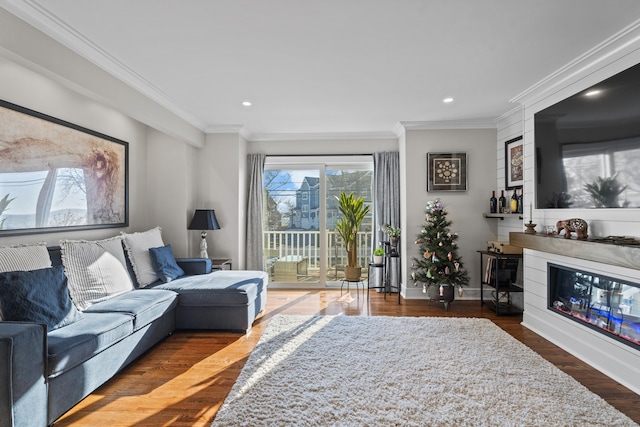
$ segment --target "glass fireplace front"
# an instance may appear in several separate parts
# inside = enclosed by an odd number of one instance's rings
[[[548,263],[548,308],[564,316],[640,350],[640,284],[629,282],[619,279]]]

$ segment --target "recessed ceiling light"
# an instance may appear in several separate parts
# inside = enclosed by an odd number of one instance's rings
[[[601,90],[597,90],[591,90],[585,93],[585,97],[586,96],[590,97],[595,96],[601,93]]]
[[[454,100],[454,98],[450,97],[446,97],[448,98],[444,98],[443,101],[445,103],[452,103]]]
[[[242,104],[243,106],[248,107],[252,105],[253,104],[249,101],[243,101]]]

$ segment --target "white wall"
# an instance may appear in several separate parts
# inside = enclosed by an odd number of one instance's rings
[[[194,232],[186,230],[194,213],[190,208],[195,192],[192,175],[188,172],[194,169],[192,165],[194,160],[193,153],[202,151],[154,129],[148,128],[147,136],[148,144],[147,156],[148,166],[148,173],[146,187],[148,191],[148,206],[147,225],[150,227],[158,225],[162,228],[162,235],[164,243],[170,243],[175,256],[180,257],[196,256],[199,254],[190,252],[190,245]]]
[[[523,113],[522,108],[518,107],[501,117],[497,122],[498,127],[496,153],[497,151],[497,161],[496,168],[497,172],[496,193],[498,198],[503,190],[508,203],[512,194],[512,190],[506,190],[505,177],[505,143],[515,138],[523,135]],[[503,220],[495,220],[498,226],[498,241],[505,242],[509,242],[509,233],[513,231],[518,232],[523,231],[523,221],[517,217],[508,217]],[[525,208],[523,212],[527,212]]]
[[[426,298],[421,286],[415,287],[412,281],[408,279],[413,256],[418,258],[418,247],[414,243],[425,221],[426,201],[440,198],[447,208],[449,219],[453,222],[451,230],[460,234],[458,242],[463,263],[470,276],[469,287],[465,288],[464,298],[479,299],[480,267],[479,254],[475,251],[486,249],[486,241],[496,239],[497,227],[495,220],[483,218],[483,213],[487,211],[492,190],[495,190],[496,172],[494,167],[496,156],[495,147],[497,135],[495,129],[452,129],[448,130],[416,130],[406,131],[401,150],[401,163],[404,169],[405,190],[406,198],[403,202],[403,237],[401,242],[404,259],[403,281],[407,298]],[[426,156],[430,152],[466,152],[468,164],[468,192],[426,192],[427,166]]]
[[[245,264],[244,253],[245,244],[244,239],[246,224],[246,140],[236,133],[227,134],[208,134],[206,138],[205,147],[198,152],[196,194],[193,207],[197,209],[214,209],[221,229],[209,232],[207,238],[210,257],[223,258],[231,258],[235,269],[243,269]],[[193,243],[191,256],[196,256],[200,238],[200,234],[194,231],[190,237]]]

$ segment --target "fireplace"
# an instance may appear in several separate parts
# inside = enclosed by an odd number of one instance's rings
[[[640,351],[640,283],[635,283],[599,274],[547,263],[548,285],[548,308],[552,311],[628,345]]]

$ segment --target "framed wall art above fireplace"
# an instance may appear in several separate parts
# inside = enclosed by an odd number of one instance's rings
[[[0,101],[0,236],[112,227],[126,227],[128,223],[128,143],[88,129],[5,101]]]

